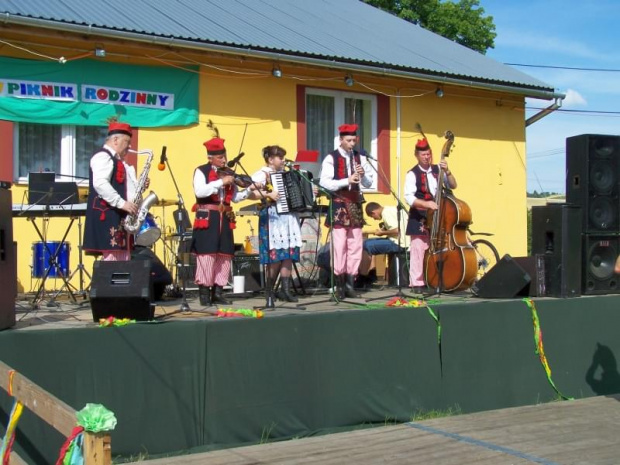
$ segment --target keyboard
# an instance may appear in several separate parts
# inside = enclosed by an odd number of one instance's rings
[[[54,205],[24,204],[12,204],[12,217],[43,217],[47,216],[52,217],[61,217],[84,216],[87,208],[87,203],[81,203],[77,204]]]

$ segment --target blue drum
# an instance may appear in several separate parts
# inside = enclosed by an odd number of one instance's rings
[[[33,257],[32,276],[36,278],[43,278],[49,268],[48,278],[60,278],[63,276],[68,277],[70,268],[69,264],[70,252],[70,243],[55,241],[53,242],[47,242],[47,248],[45,243],[41,242],[33,243]],[[55,266],[51,266],[51,259],[58,250]]]
[[[161,230],[157,225],[152,214],[148,213],[145,219],[135,237],[135,245],[141,246],[148,247],[152,245],[160,238],[161,234]]]

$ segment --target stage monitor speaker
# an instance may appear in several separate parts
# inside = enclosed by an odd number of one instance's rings
[[[4,287],[3,292],[0,292],[0,330],[9,328],[15,325],[16,321],[15,306],[15,302],[17,291],[16,250],[13,240],[12,211],[12,195],[11,191],[5,188],[0,188],[0,276]]]
[[[582,221],[583,232],[588,234],[597,233],[616,233],[620,231],[620,200],[619,195],[620,171],[620,136],[585,134],[566,138],[566,197],[567,203],[581,205],[583,214]]]
[[[616,294],[620,293],[620,288],[618,280],[618,276],[614,272],[615,261],[620,253],[620,236],[608,236],[586,235],[583,238],[584,243],[583,250],[584,254],[583,265],[583,294]]]
[[[252,254],[238,253],[233,257],[232,270],[233,276],[245,276],[245,292],[259,291],[264,287],[262,283],[263,283],[261,276],[261,267],[258,254]]]
[[[522,296],[539,297],[548,296],[547,281],[547,272],[549,257],[543,254],[536,254],[536,255],[524,257],[512,257],[516,264],[518,264],[530,277],[531,281],[518,295]]]
[[[500,261],[487,272],[472,288],[472,292],[477,296],[483,298],[513,298],[519,295],[523,295],[528,292],[531,279],[530,275],[509,255],[507,254],[502,257]]]
[[[134,261],[95,261],[93,270],[90,295],[90,301],[94,321],[112,316],[118,318],[128,318],[141,321],[152,320],[154,315],[154,306],[152,306],[151,264],[150,260],[138,260]]]
[[[151,265],[150,276],[151,285],[153,289],[153,300],[161,300],[163,296],[166,286],[172,284],[173,280],[172,275],[157,256],[150,248],[137,246],[131,254],[132,260],[150,260]]]
[[[409,286],[410,278],[408,252],[397,253],[388,254],[388,286],[398,286],[399,283],[401,287],[407,288]],[[396,271],[397,267],[397,261],[400,272],[400,283],[397,282],[397,275]]]
[[[556,297],[575,297],[581,295],[582,285],[582,248],[581,235],[582,209],[579,205],[567,204],[550,204],[543,206],[532,206],[531,231],[531,249],[532,257],[541,254],[545,255],[545,281],[546,295]]]

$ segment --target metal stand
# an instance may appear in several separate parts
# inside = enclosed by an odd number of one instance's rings
[[[92,281],[92,277],[89,272],[85,268],[83,261],[82,230],[82,223],[81,216],[78,216],[78,264],[76,268],[69,276],[63,285],[56,293],[52,299],[53,302],[65,287],[71,287],[75,289],[75,294],[82,296],[83,300],[87,298],[87,291],[90,287],[92,283],[85,288],[84,287],[84,273],[88,276],[89,280]],[[69,283],[79,271],[79,289]]]

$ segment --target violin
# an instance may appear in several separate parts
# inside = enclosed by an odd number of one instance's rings
[[[253,181],[251,177],[247,175],[237,173],[231,169],[227,167],[217,168],[217,174],[221,177],[229,176],[233,176],[235,184],[239,187],[246,188],[253,184]]]

